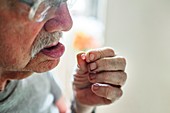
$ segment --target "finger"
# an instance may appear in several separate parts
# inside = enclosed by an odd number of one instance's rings
[[[92,74],[94,73],[89,74],[89,81],[92,83],[105,83],[118,86],[123,86],[127,78],[127,74],[126,73],[121,71],[116,71],[118,72],[104,72],[98,73]]]
[[[77,59],[78,67],[77,71],[79,74],[83,74],[87,72],[88,72],[87,64],[84,58],[84,53],[81,53],[77,54]]]
[[[123,93],[121,89],[116,87],[113,87],[107,84],[101,84],[97,83],[92,85],[92,89],[93,93],[94,93],[99,96],[110,100],[113,102],[121,97]]]
[[[109,47],[106,48],[96,49],[88,51],[86,54],[86,60],[88,63],[91,62],[95,61],[101,58],[107,57],[111,57],[115,56],[115,53],[113,49],[111,48],[107,48]]]
[[[74,74],[73,88],[76,89],[82,89],[87,87],[91,85],[91,84],[88,79],[88,73],[86,74],[81,75],[77,74]]]
[[[88,68],[89,72],[93,72],[91,73],[95,72],[108,71],[123,71],[125,70],[126,62],[125,58],[121,57],[109,57],[107,58],[103,58],[96,61],[88,64]]]
[[[76,90],[75,93],[76,91],[75,96],[77,101],[78,99],[79,103],[86,105],[95,106],[108,104],[112,103],[112,101],[105,98],[99,96],[92,92],[91,88],[85,88],[87,89]]]

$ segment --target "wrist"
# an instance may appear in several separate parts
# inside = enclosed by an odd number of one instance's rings
[[[72,113],[95,113],[95,109],[97,109],[93,106],[83,105],[80,103],[74,100],[75,101],[72,101],[71,107]]]

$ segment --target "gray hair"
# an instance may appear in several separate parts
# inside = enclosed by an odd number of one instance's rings
[[[36,39],[33,44],[31,52],[31,56],[32,58],[36,56],[35,55],[41,51],[41,50],[50,45],[56,41],[60,41],[59,40],[62,36],[62,32],[55,32],[51,33],[47,32],[43,29],[43,31],[42,29],[38,35],[37,35]]]

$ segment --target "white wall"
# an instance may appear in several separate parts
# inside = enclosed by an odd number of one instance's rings
[[[128,79],[124,87],[123,86],[124,93],[123,97],[118,101],[112,105],[101,107],[99,108],[97,113],[170,113],[170,51],[170,0],[108,0],[108,6],[106,30],[106,46],[112,46],[116,50],[119,55],[124,55],[127,59],[127,67]]]

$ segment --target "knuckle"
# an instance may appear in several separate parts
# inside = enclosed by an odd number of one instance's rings
[[[117,88],[109,87],[111,88],[107,88],[106,93],[107,99],[109,99],[113,102],[121,97],[123,93],[121,89]]]
[[[106,47],[102,49],[103,52],[108,54],[110,56],[115,56],[115,52],[113,48],[109,47]]]
[[[126,65],[126,58],[122,57],[121,60],[122,58],[122,63],[123,63],[125,67]]]
[[[121,62],[125,64],[126,64],[126,59],[125,58],[121,56],[117,56],[116,59]]]
[[[105,54],[103,50],[99,49],[98,51],[100,59],[101,58],[104,56],[105,56]]]
[[[123,95],[123,91],[119,88],[116,88],[110,87],[109,86],[105,88],[105,97],[108,101],[109,99],[111,104],[112,103],[118,99]],[[108,103],[108,102],[107,101],[107,103]]]
[[[118,91],[117,88],[114,88],[110,86],[109,85],[106,89],[105,94],[107,99],[109,99],[113,101],[114,100],[118,99],[122,93],[121,94],[121,90],[120,92],[118,88]]]
[[[109,48],[107,49],[109,53],[113,56],[115,55],[115,51],[111,48]]]
[[[119,98],[123,95],[123,91],[120,89],[119,91],[118,89],[117,95]]]
[[[125,58],[119,57],[117,57],[113,59],[112,64],[113,65],[115,66],[115,69],[120,70],[125,70],[126,65],[126,61]]]
[[[124,85],[127,78],[127,74],[124,72],[120,72],[120,76],[118,77],[120,77],[119,81],[119,85],[123,86]]]
[[[127,73],[125,71],[124,74],[123,81],[125,82],[127,79]]]
[[[123,70],[125,70],[126,64],[126,59],[124,57],[120,57],[119,59],[118,57],[118,62],[119,62]]]
[[[123,91],[120,89],[115,89],[114,92],[115,95],[113,96],[112,101],[118,100],[123,94]]]

